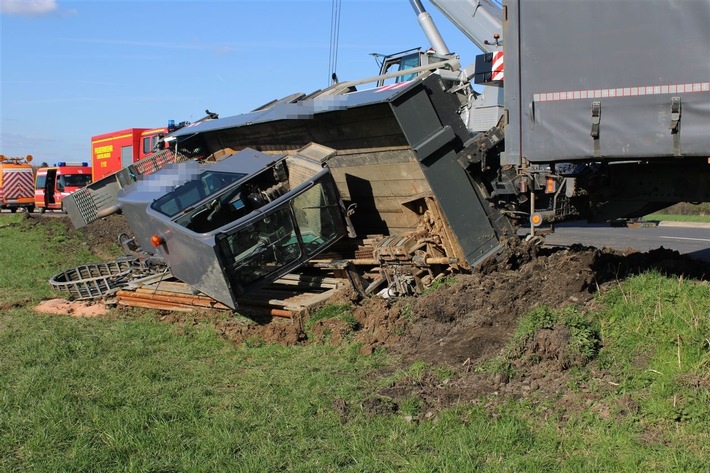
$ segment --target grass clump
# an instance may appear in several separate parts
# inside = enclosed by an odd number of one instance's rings
[[[502,354],[487,360],[477,367],[477,371],[484,371],[504,375],[509,378],[515,377],[515,366],[525,362],[535,364],[544,360],[546,356],[552,357],[559,360],[563,369],[584,366],[598,355],[601,345],[601,337],[599,323],[579,313],[578,309],[572,306],[559,310],[554,310],[546,306],[538,306],[521,318],[510,342]],[[564,341],[563,346],[558,346],[556,351],[552,353],[545,353],[538,350],[538,339],[543,336],[549,337],[553,332],[560,333],[558,340]]]
[[[569,306],[560,310],[554,310],[544,306],[535,308],[521,320],[515,332],[513,340],[513,352],[519,352],[542,330],[562,329],[568,331],[569,335],[564,354],[569,358],[577,360],[577,365],[582,365],[596,357],[601,346],[601,336],[599,323],[579,313],[577,307]]]
[[[360,326],[353,314],[351,306],[347,304],[328,304],[318,309],[308,316],[304,324],[304,329],[309,339],[315,343],[330,343],[334,345],[339,345],[345,341],[347,346],[353,341],[355,330]]]
[[[531,311],[519,321],[514,333],[513,340],[513,345],[520,345],[524,344],[530,339],[541,329],[552,329],[559,318],[560,315],[547,306],[538,306]]]
[[[351,329],[356,329],[358,325],[357,321],[352,313],[352,307],[347,304],[328,304],[311,313],[306,321],[305,327],[307,331],[310,331],[317,322],[329,319],[334,319],[342,321]]]
[[[498,375],[503,375],[507,379],[512,379],[515,375],[515,368],[510,353],[505,353],[503,354],[497,355],[479,364],[475,369],[478,372],[486,372]]]
[[[418,385],[424,383],[428,383],[445,384],[457,376],[456,370],[448,367],[436,366],[422,360],[413,361],[406,369],[399,369],[388,376],[382,378],[378,384],[383,387],[393,386],[398,384],[409,385]]]
[[[429,294],[438,290],[444,287],[450,287],[456,284],[456,279],[452,274],[447,276],[439,277],[435,279],[429,287],[425,288],[421,295]]]

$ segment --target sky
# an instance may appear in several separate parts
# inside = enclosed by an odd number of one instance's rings
[[[0,0],[0,154],[14,158],[31,154],[37,162],[91,161],[90,139],[95,135],[128,128],[151,128],[165,126],[169,120],[193,122],[203,117],[206,109],[225,117],[247,112],[273,100],[298,92],[309,93],[329,86],[333,0],[133,0]],[[389,54],[416,47],[429,47],[409,0],[340,0],[336,73],[341,81],[375,76],[379,69],[371,53]],[[460,55],[463,66],[472,63],[479,51],[426,0],[421,0],[425,8],[431,14],[450,50]]]

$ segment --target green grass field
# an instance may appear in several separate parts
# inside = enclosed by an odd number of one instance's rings
[[[643,218],[646,220],[656,221],[679,222],[709,223],[710,223],[710,216],[706,215],[680,215],[672,214],[654,213]]]
[[[685,203],[679,203],[653,214],[643,217],[647,220],[686,222],[710,223],[710,203],[693,204]]]
[[[384,353],[361,357],[356,344],[333,347],[312,343],[293,347],[265,344],[236,346],[218,336],[208,322],[188,327],[163,323],[149,311],[133,310],[93,319],[40,315],[30,309],[36,302],[54,296],[46,282],[54,273],[81,263],[96,261],[83,244],[64,235],[61,226],[32,226],[19,215],[0,218],[0,471],[261,472],[357,472],[572,471],[576,472],[641,471],[707,472],[710,456],[710,284],[646,274],[627,280],[601,295],[593,319],[601,330],[603,346],[595,360],[576,374],[581,381],[600,368],[610,373],[607,390],[601,391],[578,412],[563,420],[556,412],[557,399],[506,402],[491,410],[478,403],[450,408],[425,421],[412,421],[401,412],[373,415],[362,406],[389,378],[378,375],[396,361]]]

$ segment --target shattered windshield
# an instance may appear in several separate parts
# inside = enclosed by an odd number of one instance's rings
[[[245,173],[233,173],[210,171],[206,171],[199,176],[199,179],[189,181],[172,191],[156,200],[151,207],[164,215],[171,217],[193,206],[197,203],[215,194],[222,189],[246,177]]]

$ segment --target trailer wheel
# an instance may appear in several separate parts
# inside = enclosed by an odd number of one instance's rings
[[[11,214],[12,213],[16,213],[17,211],[17,207],[10,207]]]

